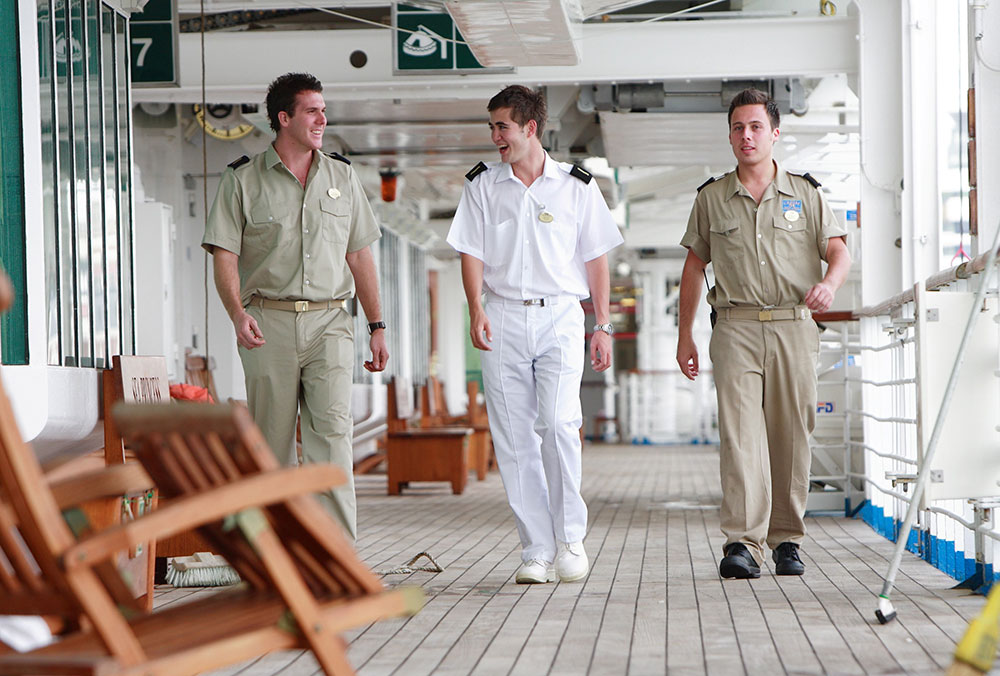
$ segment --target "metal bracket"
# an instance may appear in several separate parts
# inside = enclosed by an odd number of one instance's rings
[[[929,322],[936,322],[940,320],[940,313],[938,308],[928,308],[926,311],[926,320]]]
[[[891,480],[893,489],[897,487],[897,485],[902,485],[903,492],[907,492],[908,486],[911,483],[915,483],[917,476],[916,474],[912,474],[894,473],[886,472],[885,478]]]

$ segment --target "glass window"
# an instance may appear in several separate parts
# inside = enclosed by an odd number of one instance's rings
[[[56,365],[106,368],[112,354],[131,354],[134,350],[131,251],[132,208],[131,149],[127,19],[98,0],[38,0],[42,151],[45,203],[43,207],[46,247],[46,295],[48,302],[48,363]]]

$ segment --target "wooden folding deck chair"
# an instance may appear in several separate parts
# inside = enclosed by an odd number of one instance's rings
[[[62,674],[183,676],[207,671],[279,649],[310,648],[326,674],[353,674],[337,632],[382,618],[416,612],[423,596],[419,590],[385,591],[378,579],[359,561],[338,526],[310,494],[343,482],[343,472],[329,464],[281,469],[246,410],[236,406],[174,405],[118,405],[113,414],[124,437],[137,442],[136,454],[170,504],[127,523],[94,533],[73,532],[61,516],[55,492],[48,489],[32,452],[19,438],[7,398],[0,390],[0,553],[9,565],[0,565],[0,613],[54,613],[68,618],[77,629],[58,642],[28,653],[0,655],[0,674],[14,676]],[[115,551],[194,527],[239,571],[246,584],[152,614],[128,617],[117,606],[132,600],[109,560]],[[62,503],[85,492],[80,485],[60,487]],[[120,473],[143,468],[127,464],[112,468]]]

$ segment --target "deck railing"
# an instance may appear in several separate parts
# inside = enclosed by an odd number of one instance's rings
[[[1000,560],[1000,535],[992,513],[1000,504],[1000,343],[996,288],[985,289],[981,298],[952,393],[947,387],[973,306],[977,303],[976,290],[990,276],[982,274],[988,254],[934,275],[908,291],[859,312],[859,340],[850,350],[861,364],[861,377],[847,377],[860,385],[861,401],[846,414],[862,423],[863,440],[852,439],[845,431],[844,444],[863,452],[863,462],[848,465],[848,508],[888,538],[896,542],[922,470],[928,475],[905,546],[971,588],[986,590],[995,581],[994,562]],[[932,451],[932,432],[945,399],[950,402]]]

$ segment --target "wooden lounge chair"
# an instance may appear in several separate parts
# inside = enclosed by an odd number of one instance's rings
[[[462,493],[466,484],[469,467],[470,441],[474,433],[473,428],[463,427],[411,427],[410,422],[415,413],[413,402],[413,389],[407,380],[393,378],[388,385],[386,454],[387,458],[387,489],[389,495],[399,495],[402,486],[414,481],[446,481],[451,483],[453,493],[457,495]]]
[[[281,469],[246,410],[234,406],[120,404],[113,413],[122,435],[134,443],[142,466],[127,464],[111,468],[121,473],[146,469],[163,495],[174,498],[169,504],[127,523],[87,535],[84,528],[71,529],[61,517],[57,491],[48,489],[32,451],[19,438],[7,397],[0,390],[0,553],[12,565],[0,567],[0,612],[59,614],[69,619],[71,632],[58,642],[28,653],[0,655],[0,675],[111,674],[178,676],[196,674],[281,649],[310,648],[326,674],[353,674],[337,632],[382,618],[416,612],[423,596],[419,590],[385,591],[377,578],[359,561],[338,526],[310,494],[337,484],[345,479],[339,469],[326,465]],[[247,584],[149,614],[128,617],[118,607],[134,601],[109,561],[116,550],[193,528],[237,569]],[[86,491],[79,485],[59,487],[63,503]]]
[[[433,376],[429,376],[421,392],[421,411],[420,424],[421,428],[436,427],[467,427],[474,430],[470,446],[470,463],[476,472],[478,480],[485,480],[488,471],[492,445],[489,427],[486,421],[472,422],[474,407],[478,407],[478,403],[470,399],[469,411],[466,415],[452,416],[448,410],[442,382]]]

